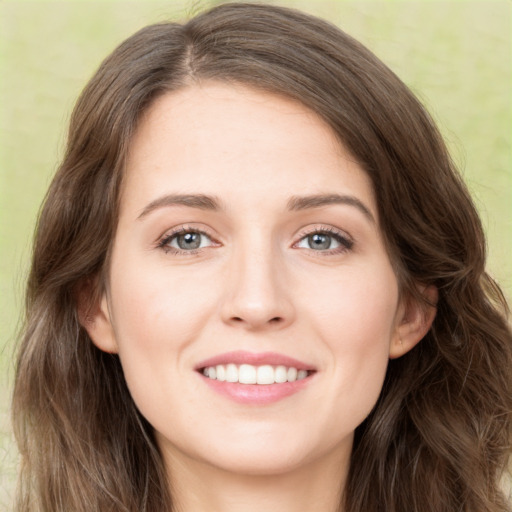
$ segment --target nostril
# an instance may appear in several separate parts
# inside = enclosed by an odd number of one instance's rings
[[[277,317],[270,318],[268,321],[269,324],[275,324],[280,323],[284,320],[283,317],[275,316]],[[236,323],[246,323],[246,322],[243,318],[238,316],[235,316],[231,318],[232,321]]]

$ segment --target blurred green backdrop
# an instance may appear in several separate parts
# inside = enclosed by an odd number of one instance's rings
[[[101,60],[122,40],[145,24],[171,19],[183,20],[211,5],[223,2],[203,0],[137,1],[48,1],[0,0],[0,510],[8,510],[14,482],[16,457],[9,429],[8,408],[15,334],[23,300],[23,290],[34,224],[42,198],[63,151],[67,122],[76,97]],[[436,119],[475,198],[488,234],[490,272],[501,282],[508,297],[512,297],[512,105],[511,97],[512,67],[511,51],[512,2],[508,0],[380,1],[325,0],[282,0],[276,3],[300,8],[330,20],[363,42],[390,66],[418,95]]]

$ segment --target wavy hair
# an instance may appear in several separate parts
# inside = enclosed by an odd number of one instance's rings
[[[439,290],[436,319],[426,337],[406,356],[390,361],[382,393],[372,413],[356,430],[349,474],[340,510],[347,512],[503,512],[510,509],[499,485],[510,453],[512,397],[512,336],[505,316],[509,313],[500,289],[485,272],[485,239],[476,209],[429,114],[398,77],[361,44],[331,24],[295,10],[266,5],[237,3],[218,6],[182,24],[164,23],[146,27],[127,39],[104,61],[79,98],[71,119],[66,154],[47,194],[38,223],[26,298],[26,318],[19,351],[13,403],[13,424],[22,459],[16,511],[72,512],[164,512],[173,508],[165,471],[151,427],[137,410],[129,394],[118,357],[97,350],[80,324],[77,309],[77,295],[84,286],[94,286],[98,295],[103,289],[117,220],[119,193],[127,150],[141,114],[159,95],[205,80],[240,83],[297,100],[323,118],[371,178],[387,247],[403,294],[419,301],[417,282]]]

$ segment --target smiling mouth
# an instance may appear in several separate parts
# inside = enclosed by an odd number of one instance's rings
[[[265,385],[291,383],[305,379],[315,371],[299,369],[292,366],[276,365],[278,366],[266,365],[261,365],[257,366],[248,364],[231,364],[220,364],[213,366],[209,366],[199,369],[200,373],[209,379],[221,382]]]

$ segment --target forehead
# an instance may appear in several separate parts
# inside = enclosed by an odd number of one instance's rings
[[[296,101],[241,85],[210,84],[194,85],[160,96],[143,115],[130,145],[124,183],[123,200],[131,201],[133,196],[144,197],[147,202],[160,193],[200,193],[250,200],[288,199],[293,195],[329,193],[333,188],[340,192],[357,193],[370,203],[369,208],[376,217],[372,186],[369,177],[339,141],[332,129],[316,114]]]

